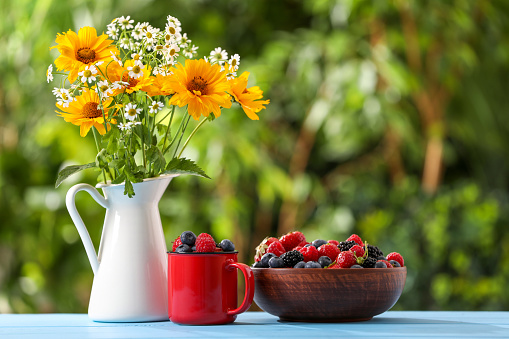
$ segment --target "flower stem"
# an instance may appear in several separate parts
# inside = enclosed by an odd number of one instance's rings
[[[170,120],[167,126],[167,130],[165,134],[164,140],[162,144],[163,149],[164,151],[164,149],[168,135],[169,135],[171,128],[172,120],[174,115],[175,107],[177,106],[173,106],[171,112]],[[166,117],[160,121],[161,123]],[[163,152],[163,153],[164,154],[166,151]]]
[[[178,142],[173,155],[173,158],[175,158],[175,156],[180,145],[181,141],[186,129],[188,124],[191,117],[191,115],[188,115],[187,119],[185,118],[182,120],[185,121],[185,125],[184,125]]]
[[[95,127],[95,125],[92,129],[96,146],[98,154],[100,151],[100,149],[97,135],[97,131]],[[107,184],[106,172],[105,169],[102,169],[104,180],[104,184]]]
[[[182,148],[177,158],[180,158],[184,150],[188,144],[190,140],[201,126],[208,120],[205,116],[200,123],[196,126],[187,139],[182,147]]]

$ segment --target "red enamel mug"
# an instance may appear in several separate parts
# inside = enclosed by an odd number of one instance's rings
[[[203,325],[224,324],[234,322],[237,314],[247,311],[252,303],[254,295],[254,276],[248,265],[237,262],[237,252],[195,253],[180,253],[168,252],[168,307],[169,319],[175,323],[189,325]],[[241,270],[245,279],[245,296],[241,305],[237,308],[237,269]]]

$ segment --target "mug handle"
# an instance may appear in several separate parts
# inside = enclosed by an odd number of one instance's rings
[[[234,267],[241,270],[244,276],[245,280],[245,294],[244,299],[240,307],[233,310],[230,310],[226,313],[231,316],[239,314],[244,312],[248,310],[252,303],[254,296],[255,285],[254,276],[249,266],[243,263],[233,262],[228,265],[228,267]]]

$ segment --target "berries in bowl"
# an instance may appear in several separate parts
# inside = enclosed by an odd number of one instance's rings
[[[286,321],[325,322],[342,322],[367,320],[390,309],[398,300],[404,288],[406,277],[406,269],[403,258],[399,253],[394,252],[385,256],[378,247],[363,242],[359,236],[353,235],[343,242],[316,240],[310,243],[303,241],[297,246],[278,255],[273,250],[279,247],[276,242],[281,240],[270,240],[269,246],[266,244],[270,238],[266,238],[257,248],[255,263],[252,267],[255,279],[255,295],[254,300],[261,309]]]

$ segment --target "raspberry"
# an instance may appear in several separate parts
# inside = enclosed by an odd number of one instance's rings
[[[269,246],[266,252],[269,253],[273,253],[277,256],[279,257],[280,256],[284,253],[286,252],[284,246],[278,241],[273,241]]]
[[[172,252],[175,252],[176,248],[182,244],[180,237],[180,236],[178,237],[174,240],[172,248]]]
[[[319,247],[318,250],[319,256],[326,256],[332,259],[336,258],[340,252],[339,248],[336,245],[328,243]]]
[[[350,250],[352,252],[354,252],[357,257],[358,258],[363,257],[365,252],[363,247],[358,245],[354,245]]]
[[[336,246],[339,246],[339,241],[335,240],[328,240],[328,243],[333,244]]]
[[[299,252],[301,252],[304,258],[303,261],[307,262],[312,261],[316,261],[318,260],[320,256],[318,251],[314,246],[310,246],[308,247],[304,247],[299,250]]]
[[[402,268],[404,265],[404,260],[400,253],[394,252],[387,254],[387,261],[394,260],[398,262],[401,266]]]
[[[339,253],[336,261],[340,268],[349,268],[354,265],[357,264],[355,256],[353,252],[348,251],[344,251]]]
[[[215,252],[216,250],[216,244],[212,236],[206,233],[201,233],[196,239],[195,246],[196,248],[196,252]]]
[[[353,234],[345,241],[355,241],[358,245],[363,246],[363,243],[361,238],[357,234]]]
[[[391,264],[386,260],[377,260],[377,262],[384,262],[386,264],[387,268],[393,268],[392,264]]]
[[[296,247],[300,245],[301,243],[306,241],[305,237],[302,232],[296,231],[295,231],[282,236],[279,240],[281,242],[285,249],[285,251],[289,251]]]
[[[256,253],[254,258],[256,263],[257,262],[260,261],[262,256],[266,253],[267,253],[267,250],[270,244],[275,241],[278,241],[278,239],[274,237],[266,237],[256,248]]]

